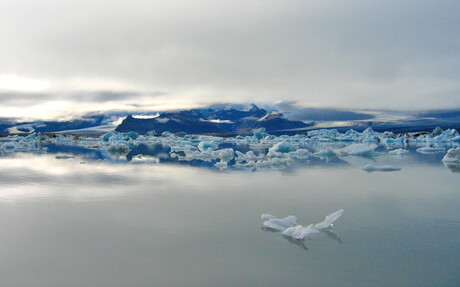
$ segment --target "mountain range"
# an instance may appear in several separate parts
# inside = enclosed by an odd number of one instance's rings
[[[260,128],[265,128],[268,133],[273,132],[292,129],[305,128],[311,125],[301,121],[294,121],[286,119],[282,113],[270,113],[253,104],[249,110],[238,110],[233,108],[220,110],[208,109],[198,109],[174,112],[167,112],[161,113],[158,117],[149,119],[141,119],[130,116],[126,117],[120,125],[115,130],[121,132],[135,131],[141,135],[153,130],[157,133],[161,133],[167,131],[174,133],[179,132],[184,132],[193,134],[214,133],[250,134],[253,129]]]
[[[307,108],[299,107],[292,103],[284,103],[276,105],[264,105],[242,104],[219,104],[199,109],[161,112],[155,111],[145,112],[141,115],[137,112],[126,112],[121,111],[96,114],[88,114],[75,119],[65,120],[39,121],[24,121],[8,118],[0,118],[0,134],[9,134],[39,132],[46,133],[101,134],[115,130],[122,132],[131,131],[144,134],[154,129],[157,134],[166,131],[175,133],[180,132],[200,134],[207,133],[230,134],[250,134],[253,129],[264,127],[268,133],[277,135],[303,133],[313,129],[334,128],[342,132],[351,129],[362,131],[368,127],[378,131],[408,132],[423,131],[430,131],[436,127],[460,129],[460,109],[429,111],[406,111],[350,110],[323,108]]]

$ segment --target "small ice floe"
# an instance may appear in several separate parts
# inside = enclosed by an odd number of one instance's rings
[[[228,167],[228,163],[226,161],[220,160],[222,161],[219,161],[214,164],[218,169],[222,170],[227,168]]]
[[[328,231],[332,228],[335,221],[342,216],[344,211],[345,210],[341,209],[327,216],[324,221],[316,224],[315,225],[311,224],[305,227],[301,225],[297,224],[297,217],[291,215],[282,219],[279,219],[272,215],[268,214],[262,214],[261,217],[264,221],[265,220],[263,224],[264,228],[274,231],[281,231],[284,236],[294,239],[298,240],[302,240],[320,232]]]
[[[320,232],[321,231],[328,230],[332,229],[334,223],[337,219],[341,217],[344,211],[345,210],[341,209],[337,211],[327,216],[326,216],[325,220],[315,225],[311,224],[306,227],[299,225],[292,227],[287,228],[286,230],[281,233],[284,235],[298,240],[302,240]]]
[[[319,230],[316,229],[313,225],[313,224],[308,225],[310,226],[304,227],[298,224],[297,226],[288,228],[281,233],[284,235],[293,238],[293,239],[302,240],[311,236],[311,235],[319,233]]]
[[[457,173],[460,172],[460,148],[450,148],[442,160],[443,164],[449,169],[453,172]]]
[[[272,147],[268,149],[267,157],[271,157],[269,158],[276,157],[284,157],[284,155],[289,153],[291,152],[295,152],[297,149],[297,147],[288,142],[286,142],[282,141],[273,145]]]
[[[266,221],[263,224],[264,227],[275,231],[283,231],[290,227],[296,226],[297,224],[297,217],[291,215],[281,219],[277,218],[274,216],[270,214],[262,214],[260,218]]]
[[[452,148],[448,150],[442,161],[448,163],[456,163],[460,164],[460,148]]]
[[[357,144],[352,144],[341,149],[336,152],[340,155],[371,155],[378,146],[375,144],[369,144],[355,143]]]
[[[424,154],[431,154],[445,152],[445,148],[441,147],[432,147],[426,146],[428,147],[422,147],[415,150],[418,152]]]
[[[326,217],[324,221],[316,224],[315,227],[315,228],[319,230],[330,229],[333,227],[333,223],[339,218],[341,217],[344,211],[345,210],[341,209],[327,216]]]
[[[405,149],[400,148],[398,149],[392,150],[388,152],[389,154],[394,155],[405,155],[409,153],[409,151]]]
[[[121,141],[114,142],[113,141],[107,149],[107,153],[108,152],[112,154],[128,154],[130,150],[130,143],[127,141],[119,140]]]
[[[380,171],[385,172],[398,171],[402,169],[398,167],[388,166],[376,166],[371,164],[367,164],[366,166],[362,168],[364,171],[371,172]]]

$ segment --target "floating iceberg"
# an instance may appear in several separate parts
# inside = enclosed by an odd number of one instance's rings
[[[266,129],[262,127],[263,128],[253,129],[252,132],[254,137],[259,140],[263,138],[268,136],[268,133],[266,133]]]
[[[228,167],[228,163],[225,161],[218,161],[220,162],[216,162],[215,165],[218,168],[222,170],[227,168]]]
[[[388,153],[392,155],[405,155],[409,153],[409,151],[405,149],[400,149],[402,148],[398,149],[397,149],[389,151]]]
[[[370,145],[358,143],[356,144],[352,144],[337,151],[341,155],[368,155],[374,152],[374,150],[378,147],[377,144],[370,144]]]
[[[107,149],[108,152],[111,153],[115,154],[119,153],[121,154],[125,154],[129,153],[130,149],[130,145],[129,142],[125,141],[120,141],[116,142],[113,142]]]
[[[326,216],[325,220],[315,225],[311,224],[306,227],[297,224],[297,218],[294,216],[289,216],[283,219],[279,219],[269,214],[262,214],[261,218],[264,220],[263,226],[271,230],[278,231],[282,231],[282,235],[298,240],[302,240],[309,237],[322,231],[329,230],[333,227],[333,223],[342,216],[344,211],[345,210],[341,209],[337,211],[327,216]]]
[[[291,152],[288,154],[290,158],[294,158],[303,159],[309,158],[311,156],[311,152],[309,150],[305,149],[298,149],[298,150]]]
[[[251,150],[245,154],[239,151],[236,151],[237,156],[235,159],[236,162],[239,163],[244,161],[248,162],[260,160],[266,157],[264,156],[266,155],[260,155],[256,156],[254,152]]]
[[[302,240],[311,236],[311,235],[319,233],[319,230],[316,229],[313,225],[313,224],[308,225],[310,226],[304,227],[298,224],[297,226],[288,228],[281,233],[284,235],[298,240]]]
[[[398,167],[388,166],[376,166],[371,164],[367,164],[366,166],[362,168],[364,170],[368,172],[380,171],[385,172],[398,171],[402,169]]]
[[[327,216],[326,217],[324,221],[317,224],[315,226],[316,229],[321,230],[334,227],[333,226],[333,223],[339,218],[341,217],[344,211],[345,210],[341,209]]]
[[[320,231],[332,229],[334,222],[343,214],[344,210],[342,209],[327,216],[326,216],[325,220],[315,225],[311,224],[306,227],[299,225],[288,228],[281,233],[284,235],[298,240],[302,240],[320,232]]]
[[[389,155],[404,155],[409,153],[409,149],[418,148],[417,152],[425,154],[441,153],[450,148],[459,148],[460,136],[457,130],[453,129],[445,130],[438,128],[431,132],[396,134],[389,132],[376,132],[371,129],[367,129],[361,133],[350,129],[345,133],[341,133],[336,130],[313,130],[305,134],[274,136],[267,133],[264,128],[253,130],[253,135],[230,137],[226,138],[206,135],[189,135],[182,133],[163,132],[160,137],[154,130],[143,135],[132,132],[127,133],[112,131],[97,138],[59,135],[51,137],[38,133],[25,136],[14,135],[0,138],[0,155],[18,152],[33,152],[49,150],[47,145],[78,146],[88,149],[99,149],[104,157],[125,156],[131,153],[143,153],[157,155],[158,146],[163,151],[165,161],[204,161],[206,166],[215,166],[219,168],[271,169],[286,168],[295,162],[299,162],[312,156],[328,160],[338,155],[340,161],[345,161],[360,168],[369,164],[375,163],[373,157],[378,146],[387,149]],[[443,162],[456,164],[458,158],[455,149],[444,157]],[[396,170],[387,166],[379,167],[371,165],[363,169],[370,171],[385,171]],[[313,165],[317,162],[313,159]]]
[[[214,150],[218,148],[218,144],[212,141],[203,141],[199,143],[198,147],[200,151]]]
[[[269,148],[267,156],[270,157],[283,157],[284,155],[297,150],[297,147],[288,142],[283,141],[273,145],[271,148]]]
[[[270,214],[262,214],[261,217],[264,221],[263,226],[271,230],[278,231],[283,231],[290,227],[298,225],[297,224],[297,217],[291,215],[281,219],[279,219],[274,216]]]
[[[460,148],[452,148],[448,150],[442,161],[446,163],[451,163],[460,164]]]

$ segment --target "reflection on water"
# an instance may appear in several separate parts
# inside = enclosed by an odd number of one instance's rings
[[[302,248],[303,250],[308,251],[308,247],[306,245],[307,242],[313,240],[312,238],[305,238],[301,240],[293,238],[289,236],[283,235],[281,234],[282,238],[286,239],[288,242],[293,244]],[[325,234],[328,238],[337,242],[342,245],[344,244],[341,238],[331,230],[325,229],[323,230],[319,230],[320,233]],[[261,229],[266,232],[275,233],[279,233],[279,231],[268,228],[262,225]]]
[[[0,286],[302,286],[456,286],[460,281],[460,198],[458,173],[451,173],[441,162],[442,154],[421,154],[412,149],[401,159],[379,149],[374,157],[340,156],[327,161],[311,156],[308,166],[303,159],[284,169],[250,172],[236,168],[222,171],[196,160],[197,168],[154,154],[112,159],[105,153],[82,149],[51,152],[45,153],[11,153],[0,158]],[[306,222],[322,222],[324,215],[341,208],[347,210],[332,230],[326,230],[307,240],[299,241],[260,230],[260,214],[268,210],[276,214],[294,214]],[[384,173],[362,171],[362,165],[370,161],[376,166],[393,165],[401,167],[401,171]]]
[[[444,166],[450,170],[455,173],[460,173],[460,164],[450,163],[443,162]]]
[[[301,248],[306,251],[308,251],[308,247],[304,244],[307,239],[300,240],[296,239],[284,235],[281,237],[285,239],[290,243],[300,247]]]

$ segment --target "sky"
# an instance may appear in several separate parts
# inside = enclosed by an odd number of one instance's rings
[[[143,0],[120,1],[82,0],[0,0],[0,117],[57,118],[76,116],[89,112],[117,110],[162,110],[198,107],[216,103],[294,103],[299,106],[319,108],[418,110],[460,108],[460,0],[425,1],[359,0],[267,0],[261,1],[179,0],[165,1]]]

